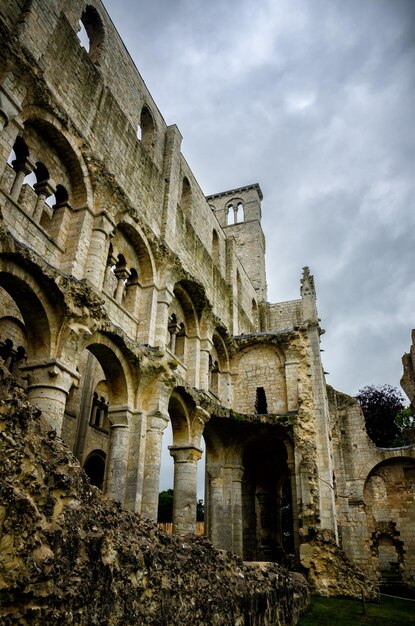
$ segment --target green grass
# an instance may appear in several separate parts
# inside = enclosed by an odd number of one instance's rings
[[[372,626],[415,626],[415,601],[401,600],[383,597],[380,604],[365,603],[365,615],[363,611],[361,601],[342,598],[327,598],[312,596],[310,605],[299,621],[297,626],[357,626],[361,625]]]

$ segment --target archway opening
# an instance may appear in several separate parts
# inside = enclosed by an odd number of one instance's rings
[[[88,457],[84,465],[84,470],[88,476],[91,485],[95,486],[102,490],[104,481],[105,469],[106,454],[100,450],[94,450]]]

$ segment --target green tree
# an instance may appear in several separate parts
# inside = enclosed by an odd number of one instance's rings
[[[204,503],[202,499],[199,499],[197,502],[196,519],[199,523],[200,522],[204,521]]]
[[[356,396],[364,414],[367,433],[374,443],[379,447],[390,447],[395,445],[399,445],[400,429],[395,419],[399,412],[404,409],[404,401],[402,396],[398,389],[390,385],[385,384],[378,386],[367,386],[360,390]]]
[[[173,520],[173,497],[174,493],[172,488],[159,493],[158,514],[157,518],[158,522],[163,523],[171,523]]]

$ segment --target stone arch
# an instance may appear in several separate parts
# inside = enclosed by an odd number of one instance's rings
[[[71,180],[71,187],[70,202],[73,207],[93,206],[93,195],[88,170],[78,146],[77,141],[51,113],[35,105],[30,105],[23,109],[22,114],[22,119],[25,129],[32,128],[44,137],[45,141],[49,142],[64,163],[68,170]],[[23,139],[25,134],[23,130]]]
[[[277,433],[269,431],[250,436],[244,440],[242,462],[244,470],[242,481],[243,528],[243,556],[244,560],[275,561],[281,562],[285,551],[294,551],[292,510],[290,510],[290,519],[288,523],[290,530],[291,542],[290,546],[286,545],[284,540],[283,511],[283,498],[288,496],[290,507],[292,502],[290,472],[288,467],[287,450],[283,440]],[[288,486],[288,492],[284,492]]]
[[[105,375],[105,379],[108,389],[108,398],[110,406],[132,406],[134,393],[132,378],[129,366],[124,356],[121,351],[107,336],[96,333],[88,342],[85,347],[99,362]]]
[[[212,234],[212,261],[214,265],[218,267],[220,262],[219,245],[219,238],[216,229],[213,229]]]
[[[151,154],[154,150],[155,138],[155,126],[154,117],[151,112],[149,107],[147,105],[143,105],[140,115],[139,128],[140,140],[145,150]]]
[[[89,479],[91,484],[97,487],[102,490],[103,489],[105,473],[106,458],[107,456],[105,452],[99,449],[96,449],[89,453],[84,463],[83,468]]]
[[[191,413],[194,409],[196,405],[191,396],[183,390],[177,389],[172,392],[169,402],[168,410],[173,431],[173,445],[189,445],[192,443],[191,420]]]
[[[221,330],[218,326],[214,331],[212,337],[213,348],[211,354],[211,360],[210,385],[211,389],[220,400],[226,403],[229,403],[229,395],[228,391],[230,372],[229,359],[229,355],[226,343],[226,340],[222,334]]]
[[[182,180],[182,184],[180,206],[182,211],[184,215],[189,219],[191,215],[192,199],[192,190],[191,185],[187,176],[184,176]]]
[[[183,388],[176,388],[172,393],[169,401],[168,410],[173,432],[173,445],[169,447],[170,453],[174,460],[174,486],[173,509],[173,532],[177,534],[182,535],[195,532],[196,528],[197,482],[197,463],[203,453],[199,446],[202,433],[202,421],[197,419],[198,408],[193,399]]]
[[[412,521],[415,517],[415,502],[414,498],[415,484],[415,459],[404,455],[384,460],[374,466],[365,480],[363,494],[366,515],[368,534],[371,539],[371,551],[374,570],[383,576],[383,570],[390,570],[391,577],[396,581],[402,579],[405,583],[413,580],[415,573],[415,564],[408,556],[415,552],[415,540],[413,534],[413,525]]]
[[[27,354],[30,360],[35,361],[50,359],[54,355],[58,331],[60,325],[62,312],[56,297],[53,302],[46,295],[44,289],[33,276],[10,260],[0,259],[0,285],[9,295],[16,305],[21,315],[27,340]]]

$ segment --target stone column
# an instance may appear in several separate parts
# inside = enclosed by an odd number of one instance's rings
[[[54,192],[54,190],[50,183],[46,180],[34,184],[34,189],[38,197],[37,198],[35,207],[33,213],[33,219],[37,222],[39,222],[42,216],[45,206],[45,202]]]
[[[129,412],[127,407],[115,407],[109,409],[108,416],[111,424],[108,456],[106,465],[105,488],[104,490],[111,498],[124,504],[126,484],[129,447],[129,433],[128,414]]]
[[[169,346],[168,346],[172,354],[175,354],[176,346],[176,337],[178,333],[180,330],[180,325],[176,320],[175,322],[174,320],[169,322],[168,327],[168,331],[170,334],[170,341]]]
[[[94,220],[85,268],[85,278],[91,282],[97,289],[101,289],[103,284],[107,258],[108,254],[109,240],[114,228],[114,224],[105,213],[101,213]]]
[[[169,307],[175,295],[167,288],[160,291],[158,296],[157,319],[155,338],[155,345],[165,349],[167,341],[168,317]]]
[[[55,204],[53,208],[53,213],[50,225],[48,231],[50,235],[55,241],[58,246],[63,247],[64,249],[70,227],[71,218],[73,214],[72,208],[67,201],[63,201],[63,202]]]
[[[209,389],[210,372],[209,371],[209,356],[213,347],[213,342],[209,339],[203,339],[200,343],[200,359],[199,382],[199,388],[204,389],[208,391]]]
[[[174,460],[174,491],[173,514],[173,533],[180,535],[192,534],[196,532],[197,482],[197,461],[201,458],[202,450],[191,445],[185,445],[183,446],[169,446],[170,453]]]
[[[16,173],[16,176],[10,191],[10,195],[13,200],[17,202],[22,188],[23,182],[25,178],[32,170],[32,166],[27,158],[19,158],[21,159],[16,159],[12,162],[12,166]]]
[[[223,549],[223,468],[209,466],[206,471],[209,478],[209,500],[206,512],[209,518],[209,538],[213,545],[219,549]]]
[[[285,374],[287,393],[287,411],[294,411],[298,409],[298,362],[296,358],[291,357],[287,356],[287,359],[285,365]]]
[[[232,512],[233,530],[233,552],[242,557],[243,555],[243,530],[242,507],[242,480],[244,472],[243,466],[235,466],[232,470],[233,474],[232,479],[233,483],[233,508]]]
[[[147,417],[145,413],[140,411],[133,411],[130,417],[130,435],[127,474],[127,478],[124,503],[125,507],[136,512],[140,512],[141,508],[143,491],[144,465],[145,461],[145,447],[146,443],[145,438],[147,426]]]
[[[125,287],[125,284],[130,274],[126,266],[122,265],[124,266],[119,267],[114,270],[114,273],[117,279],[117,284],[114,296],[114,299],[120,304],[122,304]]]
[[[27,378],[28,384],[27,391],[30,402],[40,408],[52,428],[56,430],[57,434],[61,434],[66,402],[70,389],[73,385],[77,386],[79,382],[79,373],[78,373],[59,361],[54,360],[46,363],[30,363],[21,368],[23,376]]]
[[[148,416],[146,439],[143,491],[141,514],[146,517],[155,521],[157,520],[161,456],[163,432],[169,421],[169,417],[158,412]]]

